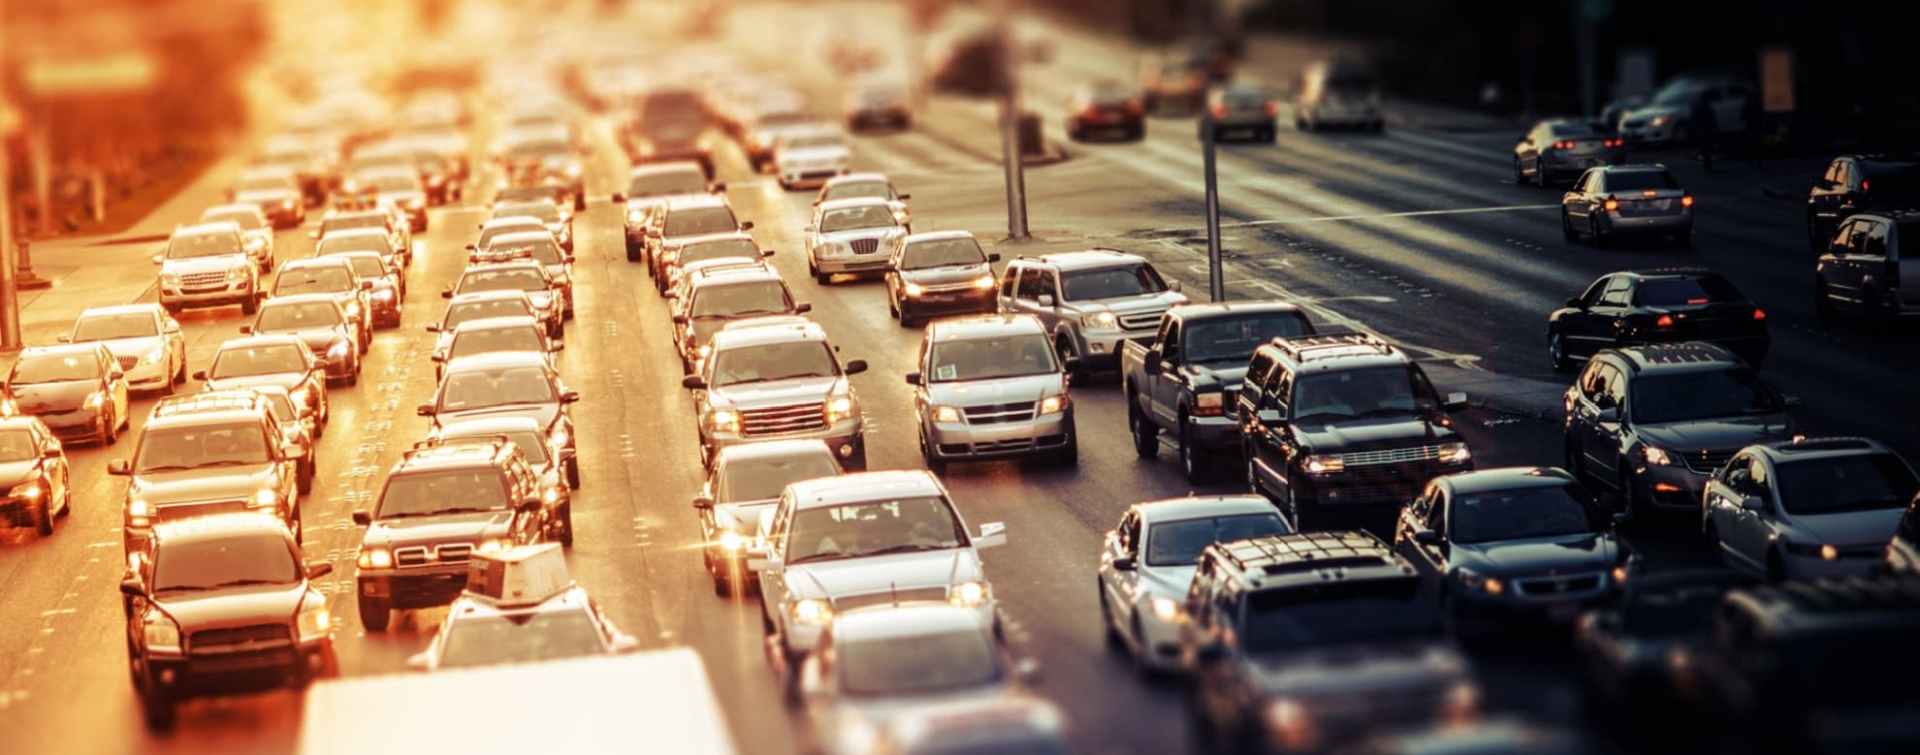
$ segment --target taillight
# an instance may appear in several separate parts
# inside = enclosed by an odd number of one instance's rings
[[[1674,326],[1675,320],[1671,315],[1663,314],[1656,319],[1655,326],[1659,328],[1670,328]]]
[[[1766,320],[1767,316],[1766,312],[1760,308],[1755,308],[1752,314],[1752,319],[1756,321],[1762,321]]]
[[[1691,208],[1694,204],[1694,198],[1690,195],[1683,195],[1680,200],[1683,208]]]
[[[1143,103],[1138,99],[1130,99],[1125,102],[1125,108],[1130,114],[1139,115],[1144,112]]]
[[[1211,106],[1210,111],[1212,113],[1213,117],[1217,119],[1226,117],[1227,113],[1227,109],[1224,104],[1215,104]]]
[[[1863,179],[1860,187],[1862,192],[1869,190],[1869,180]]]
[[[1574,148],[1575,142],[1568,140],[1560,140],[1552,143],[1551,147],[1555,149],[1568,150]]]
[[[1613,212],[1619,210],[1619,200],[1609,197],[1604,200],[1603,205],[1604,211]]]
[[[1276,117],[1278,113],[1278,103],[1271,101],[1265,102],[1265,112],[1268,117]]]
[[[1622,139],[1616,138],[1614,139],[1609,139],[1602,141],[1605,148],[1619,148],[1623,146],[1624,142]]]

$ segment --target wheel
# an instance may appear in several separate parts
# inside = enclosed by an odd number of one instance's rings
[[[732,596],[734,592],[729,578],[719,569],[710,567],[712,585],[714,594],[718,597],[727,598]]]
[[[1139,410],[1136,402],[1129,396],[1129,422],[1135,451],[1138,458],[1145,460],[1155,459],[1159,444],[1159,430],[1144,413]]]
[[[1057,337],[1055,346],[1058,357],[1064,365],[1071,358],[1077,358],[1077,349],[1073,343],[1071,337],[1063,334]],[[1084,384],[1087,377],[1087,369],[1083,366],[1077,366],[1069,372],[1071,382]]]
[[[1209,461],[1197,455],[1197,449],[1191,438],[1191,429],[1187,419],[1184,415],[1179,418],[1179,428],[1177,450],[1184,475],[1189,483],[1198,485],[1210,482],[1213,476]]]
[[[1828,237],[1823,235],[1822,230],[1819,226],[1818,218],[1810,211],[1806,217],[1807,232],[1809,247],[1817,256],[1825,251],[1823,247],[1825,241]]]
[[[169,363],[167,367],[166,377],[159,392],[162,396],[169,396],[174,395],[176,386],[175,377],[176,372]]]
[[[358,599],[358,604],[361,621],[364,629],[369,632],[384,632],[389,625],[391,607],[388,601],[361,595]]]
[[[1277,143],[1277,129],[1270,126],[1264,130],[1264,142],[1271,144]]]
[[[41,536],[51,536],[54,531],[54,503],[50,500],[44,500],[39,508],[34,522],[36,529]]]
[[[1570,371],[1572,366],[1571,361],[1566,353],[1564,339],[1561,333],[1556,330],[1550,332],[1548,338],[1548,349],[1551,365],[1554,371],[1562,373]]]
[[[1532,182],[1536,187],[1545,188],[1548,183],[1544,168],[1537,160],[1532,178]]]
[[[297,488],[300,493],[305,494],[311,493],[315,476],[314,463],[310,461],[302,461],[299,466],[297,474]]]
[[[944,476],[947,470],[947,462],[934,454],[932,445],[927,440],[923,434],[920,440],[920,449],[925,463],[928,469],[935,474]]]
[[[1570,243],[1577,243],[1579,239],[1578,233],[1574,229],[1570,218],[1570,214],[1563,209],[1561,214],[1563,235],[1563,240]]]
[[[567,460],[566,467],[566,477],[569,488],[576,490],[581,489],[581,478],[577,456]]]
[[[145,723],[151,730],[163,732],[171,730],[175,722],[175,703],[167,693],[157,688],[157,685],[149,683],[142,686],[140,693],[140,704]]]
[[[176,384],[184,384],[189,376],[184,358],[175,367],[175,373],[170,379]]]
[[[344,385],[350,387],[357,385],[360,374],[360,367],[357,360],[343,382]]]
[[[813,276],[817,284],[824,286],[830,285],[832,274],[815,272]]]
[[[1824,325],[1830,325],[1834,319],[1833,303],[1829,297],[1824,279],[1816,278],[1814,289],[1814,308],[1817,320]]]
[[[560,528],[559,541],[563,547],[570,549],[574,543],[574,529],[571,520],[571,503],[569,502],[561,508],[559,516]]]
[[[1595,247],[1604,248],[1609,246],[1609,240],[1603,235],[1597,218],[1590,218],[1588,233],[1592,243]]]
[[[1524,183],[1525,179],[1523,168],[1520,159],[1516,156],[1513,161],[1513,169],[1514,181],[1516,185]]]
[[[1068,442],[1064,447],[1052,453],[1050,460],[1055,466],[1066,467],[1075,467],[1078,463],[1078,451],[1077,436],[1070,427],[1068,431]]]
[[[259,306],[259,298],[250,295],[242,301],[241,305],[243,314],[250,315],[256,314]]]
[[[121,423],[117,417],[113,415],[112,410],[111,408],[101,416],[105,425],[102,434],[102,446],[112,446],[117,440]]]

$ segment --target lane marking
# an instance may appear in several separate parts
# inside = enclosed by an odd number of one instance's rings
[[[1518,212],[1560,208],[1559,204],[1539,204],[1408,211],[1398,212],[1284,218],[1220,223],[1221,230],[1316,223],[1362,221],[1414,217],[1477,214],[1504,212]],[[1172,234],[1205,233],[1206,227],[1192,227],[1153,229],[1137,233],[1161,235]]]

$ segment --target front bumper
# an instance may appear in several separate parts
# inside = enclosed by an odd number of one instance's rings
[[[870,253],[833,256],[829,257],[815,257],[814,263],[819,272],[830,274],[845,274],[883,272],[890,267],[890,257],[877,250]]]
[[[847,166],[816,166],[800,167],[778,166],[777,175],[783,185],[792,188],[817,188],[822,185],[829,179],[847,173]]]
[[[1117,330],[1082,330],[1075,333],[1075,337],[1078,341],[1078,355],[1082,368],[1112,369],[1117,367],[1123,342],[1128,341],[1150,342],[1156,333],[1152,328],[1134,331]]]
[[[149,363],[137,363],[125,372],[130,389],[137,390],[159,390],[171,384],[172,375],[168,373],[167,359]]]
[[[1073,409],[1070,405],[1062,412],[1039,416],[1027,421],[976,425],[964,422],[952,423],[926,422],[929,439],[928,451],[937,458],[955,460],[1004,458],[1046,453],[1064,448],[1072,443],[1075,430]]]
[[[357,594],[364,598],[384,599],[393,609],[407,610],[450,605],[465,589],[468,573],[468,562],[462,561],[457,563],[381,570],[362,570],[357,577]]]
[[[1597,587],[1556,596],[1507,595],[1497,598],[1455,587],[1451,610],[1456,628],[1474,633],[1508,633],[1532,628],[1549,627],[1557,630],[1566,628],[1584,611],[1604,604],[1613,599],[1617,592],[1605,574],[1596,575]],[[1517,591],[1513,584],[1526,581],[1528,577],[1504,579],[1509,591]]]
[[[1166,672],[1184,671],[1179,638],[1180,616],[1171,621],[1161,619],[1153,612],[1149,597],[1146,602],[1135,607],[1136,625],[1138,629],[1136,653],[1136,657],[1142,665],[1154,670]],[[1175,597],[1176,602],[1182,601]]]
[[[902,296],[899,308],[903,316],[918,316],[961,313],[994,312],[997,308],[995,290],[969,287],[960,289],[928,290],[919,296]]]
[[[1786,578],[1792,580],[1804,580],[1871,576],[1880,573],[1885,565],[1885,545],[1875,546],[1844,546],[1839,548],[1839,558],[1827,560],[1815,555],[1788,553],[1783,556],[1783,565]]]
[[[160,691],[169,697],[200,697],[247,693],[294,685],[323,673],[334,653],[330,636],[304,642],[288,642],[272,647],[255,647],[229,652],[190,652],[183,654],[147,654],[143,660],[148,691]]]
[[[158,300],[164,306],[220,306],[245,303],[257,297],[251,280],[243,280],[238,282],[224,283],[209,287],[189,287],[181,285],[170,286],[163,281],[158,287]]]
[[[1657,509],[1689,512],[1697,514],[1701,511],[1704,489],[1710,471],[1696,471],[1680,465],[1665,466],[1641,463],[1634,467],[1631,484],[1638,487],[1639,499],[1650,503]]]
[[[100,410],[81,408],[67,411],[35,414],[60,440],[91,440],[98,439],[100,435]]]

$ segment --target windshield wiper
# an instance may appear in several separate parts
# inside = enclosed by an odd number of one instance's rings
[[[236,587],[240,586],[263,585],[288,584],[286,581],[254,578],[243,578],[220,582],[210,586],[212,588]]]
[[[198,464],[195,468],[223,467],[234,466],[266,464],[268,462],[264,460],[245,460],[223,459],[221,460],[209,461]]]
[[[832,560],[847,558],[852,554],[837,551],[829,552],[817,553],[799,557],[785,562],[790,565],[819,561]]]
[[[957,544],[941,545],[933,545],[909,543],[904,543],[864,552],[856,554],[861,557],[869,557],[904,553],[942,550],[957,547]]]

